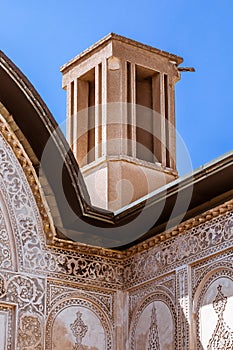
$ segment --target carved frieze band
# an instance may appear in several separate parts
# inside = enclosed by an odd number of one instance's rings
[[[189,230],[182,235],[165,242],[141,254],[137,254],[132,258],[128,260],[124,270],[124,277],[125,285],[128,287],[141,283],[165,273],[175,270],[176,268],[185,264],[190,264],[194,261],[210,256],[233,246],[233,213],[228,213],[218,217],[209,222]]]

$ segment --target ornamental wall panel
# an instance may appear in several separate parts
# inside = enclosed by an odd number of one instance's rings
[[[194,218],[184,224],[186,228],[179,227],[172,231],[155,238],[122,252],[110,251],[77,244],[67,250],[61,246],[48,244],[47,220],[49,215],[46,211],[47,205],[44,201],[38,180],[29,159],[12,131],[3,118],[0,118],[0,319],[0,350],[34,350],[77,349],[81,347],[86,350],[140,350],[156,348],[162,350],[218,350],[227,350],[232,348],[233,325],[231,315],[233,304],[233,226],[232,201],[227,202],[198,218]]]
[[[194,319],[193,336],[193,346],[199,350],[205,349],[209,350],[220,349],[229,349],[233,348],[233,322],[232,318],[233,298],[233,269],[228,267],[223,268],[225,262],[221,262],[222,267],[212,266],[212,272],[208,273],[208,270],[206,276],[201,282],[196,292],[194,299],[194,311],[193,315]]]
[[[97,350],[108,350],[113,349],[112,332],[109,321],[98,305],[88,300],[69,296],[71,297],[64,300],[54,308],[48,318],[47,325],[47,333],[46,348],[56,350],[61,350],[65,349],[70,350],[74,349]]]
[[[169,297],[162,293],[155,293],[157,294],[148,296],[138,307],[132,320],[130,336],[130,349],[135,350],[146,349],[150,350],[157,349],[164,349],[171,350],[176,349],[176,318],[174,306]]]

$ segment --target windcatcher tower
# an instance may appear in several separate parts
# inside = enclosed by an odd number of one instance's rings
[[[110,34],[63,66],[61,70],[63,77],[63,87],[67,92],[67,138],[81,169],[88,188],[93,205],[114,211],[144,196],[171,181],[177,177],[176,159],[175,114],[174,88],[175,84],[180,78],[178,66],[183,60],[177,56],[134,41],[115,34]]]

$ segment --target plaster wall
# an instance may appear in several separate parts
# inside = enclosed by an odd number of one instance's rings
[[[93,162],[92,167],[88,166],[81,169],[86,184],[90,195],[92,205],[113,211],[123,207],[143,197],[145,194],[150,193],[176,179],[176,174],[171,171],[164,171],[161,166],[149,163],[128,157],[108,157],[108,160],[105,160]]]

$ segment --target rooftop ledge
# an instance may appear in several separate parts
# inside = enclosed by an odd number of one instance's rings
[[[75,57],[65,64],[60,68],[60,71],[63,72],[69,68],[79,60],[85,56],[105,45],[112,40],[116,40],[125,43],[151,52],[167,58],[174,62],[174,63],[178,65],[182,63],[183,62],[183,58],[174,54],[170,53],[139,42],[114,33],[110,33],[104,37]]]
[[[133,202],[128,205],[123,207],[118,210],[113,212],[115,217],[119,217],[126,212],[128,213],[129,211],[139,207],[141,203],[147,203],[147,206],[151,206],[166,196],[166,197],[186,188],[191,185],[194,186],[196,183],[201,181],[222,170],[233,164],[233,150],[203,165],[191,172],[183,176],[179,177],[175,180],[164,186],[148,194]]]

